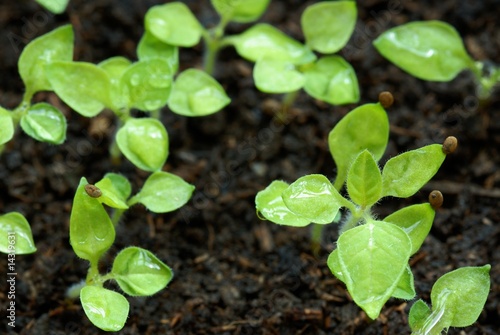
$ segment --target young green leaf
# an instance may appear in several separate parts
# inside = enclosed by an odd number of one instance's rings
[[[164,213],[173,211],[181,207],[188,202],[195,188],[194,186],[185,182],[182,178],[167,172],[160,171],[154,173],[149,176],[140,192],[133,196],[129,201],[130,206],[137,203],[141,203],[148,209],[156,213]]]
[[[115,237],[115,229],[106,211],[97,198],[92,197],[86,192],[85,187],[89,183],[83,176],[75,193],[70,219],[70,243],[77,256],[90,261],[95,262],[110,248],[114,241]]]
[[[253,26],[241,34],[227,39],[236,46],[235,47],[239,55],[248,60],[254,62],[261,58],[272,60],[276,60],[287,61],[297,65],[302,64],[311,63],[317,58],[310,49],[268,24],[261,23]]]
[[[173,273],[171,269],[150,252],[144,249],[136,247],[129,247],[122,250],[116,257],[113,263],[112,271],[113,277],[117,282],[122,290],[129,295],[134,296],[148,296],[156,293],[166,287],[173,277]]]
[[[121,78],[120,83],[123,93],[128,99],[128,108],[136,108],[145,111],[153,111],[165,106],[168,100],[172,84],[173,69],[167,61],[159,58],[152,58],[137,62],[130,66]]]
[[[365,149],[356,158],[350,168],[347,177],[347,190],[352,201],[364,208],[372,205],[377,202],[380,198],[382,190],[382,179],[380,170],[371,153]]]
[[[85,313],[91,322],[97,327],[105,331],[118,331],[123,328],[127,319],[129,312],[129,304],[126,298],[122,295],[116,292],[97,286],[86,286],[81,289],[80,296],[80,300]]]
[[[26,114],[21,119],[20,125],[24,132],[33,138],[39,141],[55,144],[59,144],[63,143],[66,137],[66,132],[67,126],[66,119],[62,113],[55,107],[47,103],[38,103],[32,106],[31,105]]]
[[[66,8],[69,1],[70,0],[36,0],[38,3],[50,11],[55,14],[60,14],[64,12]]]
[[[382,192],[382,196],[393,196],[402,198],[406,198],[411,196],[424,186],[436,173],[444,161],[446,155],[443,151],[441,145],[433,144],[421,148],[409,151],[394,157],[387,161],[382,171],[382,181],[383,185]]]
[[[325,176],[317,174],[313,174],[299,178],[286,189],[282,192],[282,197],[285,204],[293,213],[314,223],[323,224],[331,223],[335,218],[342,204],[342,197]]]
[[[172,73],[176,73],[178,71],[179,63],[179,56],[178,47],[171,45],[167,44],[163,42],[152,34],[146,31],[141,38],[138,44],[137,49],[137,54],[140,61],[141,61],[153,58],[160,58],[168,62],[172,70]]]
[[[257,211],[266,219],[277,224],[278,224],[296,227],[303,227],[308,225],[311,223],[309,220],[299,216],[290,211],[283,201],[282,195],[283,191],[290,185],[282,181],[273,181],[270,185],[263,190],[257,193],[255,201]]]
[[[77,112],[86,117],[92,117],[97,115],[106,107],[112,107],[111,98],[111,94],[110,79],[105,71],[96,65],[91,63],[83,62],[62,62],[57,61],[47,65],[46,72],[53,89],[62,100]]]
[[[408,318],[408,322],[412,331],[416,331],[420,329],[424,328],[424,323],[427,318],[431,315],[431,308],[422,300],[420,299],[414,303],[411,308],[409,314]],[[441,330],[439,330],[438,334],[441,334]],[[427,335],[432,335],[431,333]]]
[[[490,277],[489,272],[491,267],[489,264],[481,267],[465,267],[457,269],[446,274],[439,278],[432,287],[431,296],[432,306],[438,306],[441,301],[444,297],[444,306],[445,312],[449,318],[449,326],[454,327],[466,327],[476,322],[485,304],[490,288]],[[450,293],[446,295],[442,294],[445,291]]]
[[[345,280],[343,275],[341,266],[340,261],[338,255],[338,249],[334,249],[330,254],[327,260],[327,264],[330,270],[335,276],[336,278],[345,283]]]
[[[199,116],[204,116],[212,114],[220,110],[230,103],[230,99],[226,94],[222,86],[212,77],[203,71],[195,69],[187,69],[178,76],[175,81],[168,101],[168,105],[171,110],[177,114],[194,117]]]
[[[97,64],[97,66],[104,70],[107,74],[109,78],[110,82],[110,100],[111,106],[108,106],[115,111],[119,110],[121,108],[126,107],[127,103],[126,98],[122,95],[120,84],[120,80],[125,71],[132,65],[131,61],[125,58],[120,56],[116,56],[105,60]]]
[[[410,300],[414,298],[416,294],[414,284],[414,279],[413,274],[409,265],[407,265],[405,270],[398,283],[392,295],[392,296],[399,299]]]
[[[94,185],[99,188],[102,194],[98,199],[100,202],[105,204],[113,208],[122,209],[128,209],[127,200],[128,197],[125,197],[123,193],[116,187],[112,179],[106,176]],[[119,177],[123,177],[119,175],[115,175]]]
[[[372,319],[377,318],[384,304],[393,294],[406,270],[411,250],[411,241],[405,232],[400,228],[392,224],[380,221],[370,221],[363,225],[352,228],[341,234],[337,242],[338,256],[343,279],[353,299],[367,314]]]
[[[306,40],[306,44],[312,49],[325,54],[337,52],[346,45],[354,30],[356,22],[357,12],[355,1],[337,1],[333,2],[322,2],[308,6],[301,16],[301,25]]]
[[[122,199],[127,199],[130,197],[131,193],[131,187],[130,183],[127,179],[127,178],[120,174],[114,173],[106,173],[104,177],[110,180],[111,180],[113,187]]]
[[[199,42],[203,29],[201,25],[187,6],[181,2],[174,2],[161,5],[157,5],[150,8],[146,14],[145,19],[145,27],[147,31],[163,42],[172,45],[184,47],[190,47],[195,45]]]
[[[373,155],[376,162],[382,157],[388,142],[389,134],[389,123],[387,114],[378,102],[377,104],[366,104],[358,107],[350,112],[339,121],[329,134],[328,142],[330,151],[337,167],[337,176],[334,184],[336,189],[340,189],[344,183],[351,163],[360,152],[367,148]]]
[[[151,118],[144,118],[138,119],[132,118],[127,120],[124,126],[119,129],[116,135],[117,144],[121,152],[136,166],[146,171],[156,171],[161,169],[167,159],[169,151],[169,143],[167,131],[163,125],[159,120]]]
[[[0,145],[6,143],[12,139],[14,134],[14,125],[11,113],[5,109],[0,106]]]
[[[461,38],[457,31],[450,25],[444,22],[438,21],[426,21],[424,22],[413,22],[398,26],[387,31],[377,38],[373,43],[376,48],[384,57],[412,75],[423,80],[440,81],[450,81],[460,72],[465,69],[474,67],[474,62],[467,53],[464,46]]]
[[[304,73],[305,78],[304,89],[310,95],[315,98],[329,103],[335,105],[339,105],[358,102],[360,96],[358,83],[355,71],[349,63],[339,56],[328,56],[320,59],[312,66],[306,69]]]
[[[71,25],[65,25],[33,40],[25,47],[20,56],[18,63],[18,67],[20,75],[26,87],[27,92],[33,94],[39,91],[46,90],[52,90],[52,86],[49,82],[50,74],[46,74],[45,70],[45,66],[55,61],[71,61],[73,57],[73,49],[74,37],[73,30]]]
[[[411,240],[412,244],[412,248],[411,255],[415,254],[419,249],[430,231],[435,215],[435,211],[429,203],[424,203],[405,207],[387,216],[383,221],[391,223],[396,225],[403,229],[407,233]]]
[[[271,0],[210,0],[213,6],[217,12],[224,20],[242,23],[246,23],[254,21],[258,19],[263,13],[266,9],[270,1]]]
[[[260,91],[268,93],[285,93],[297,91],[303,87],[304,83],[304,76],[298,71],[292,63],[285,61],[261,59],[256,62],[253,73],[254,82],[256,86]]]
[[[11,212],[0,216],[0,252],[12,254],[28,254],[36,252],[36,248],[34,242],[31,229],[29,224],[25,217],[21,213],[15,212]]]

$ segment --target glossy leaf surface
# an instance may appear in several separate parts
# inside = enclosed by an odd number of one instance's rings
[[[296,70],[293,64],[285,61],[261,59],[256,62],[253,73],[254,82],[256,86],[260,91],[268,93],[284,93],[296,91],[302,88],[304,84],[304,76],[300,72]]]
[[[352,201],[363,207],[371,206],[379,200],[382,190],[382,179],[380,170],[372,155],[368,150],[364,150],[356,157],[349,170],[347,177],[347,190]]]
[[[309,220],[297,215],[288,209],[283,200],[282,195],[283,191],[288,188],[288,184],[282,181],[273,181],[270,185],[263,190],[257,193],[255,201],[257,211],[266,219],[277,224],[278,224],[296,227],[303,227],[308,225],[311,223]]]
[[[474,66],[473,61],[467,53],[464,46],[461,38],[457,31],[450,25],[444,22],[438,21],[427,21],[423,22],[411,22],[391,29],[385,32],[374,41],[374,45],[381,54],[390,61],[407,72],[416,77],[424,80],[439,81],[450,81],[460,72],[465,69]]]
[[[12,254],[29,254],[37,251],[33,238],[31,229],[29,224],[25,217],[20,212],[11,212],[0,216],[0,252]],[[11,270],[6,272],[12,272]]]
[[[75,193],[70,219],[70,243],[77,256],[90,261],[95,262],[110,248],[114,241],[115,237],[115,230],[108,214],[98,199],[92,197],[86,192],[85,187],[88,183],[83,176]]]
[[[332,222],[335,218],[341,206],[339,199],[341,197],[330,182],[324,175],[314,174],[302,177],[298,179],[282,192],[282,197],[285,205],[294,213],[312,222],[320,224],[327,224]]]
[[[382,157],[388,142],[389,134],[389,123],[387,114],[380,104],[376,104],[366,104],[358,107],[350,112],[339,121],[329,134],[328,142],[330,151],[337,167],[337,176],[335,182],[335,188],[340,189],[345,182],[349,167],[351,163],[360,152],[366,149],[372,153],[376,162]]]
[[[0,106],[0,145],[6,143],[12,139],[14,134],[14,125],[11,113],[5,109]]]
[[[128,108],[136,108],[145,111],[153,111],[165,106],[168,100],[172,84],[172,80],[173,70],[167,61],[157,58],[153,58],[133,63],[122,76],[120,84],[124,93],[128,98]]]
[[[261,23],[253,26],[241,34],[233,37],[230,39],[233,43],[239,55],[248,60],[254,62],[261,58],[265,59],[287,61],[296,64],[301,64],[313,62],[316,58],[313,52],[305,46],[283,33],[279,30],[268,24]]]
[[[325,54],[337,52],[346,45],[354,30],[357,16],[356,2],[352,1],[341,1],[327,2],[325,1],[308,6],[303,13],[301,19],[302,29],[304,33],[307,45],[312,49]]]
[[[141,203],[149,210],[156,213],[164,213],[173,211],[181,207],[188,202],[195,188],[194,186],[186,182],[181,178],[170,173],[161,171],[153,173],[149,176],[140,192],[130,199],[129,204]]]
[[[420,248],[425,239],[429,233],[432,226],[435,215],[435,211],[429,203],[424,203],[405,207],[387,216],[383,221],[391,223],[396,225],[403,229],[407,233],[411,240],[412,244],[412,248],[411,255],[415,254]]]
[[[122,290],[129,295],[134,296],[148,296],[156,293],[167,286],[173,277],[173,273],[171,269],[150,252],[144,249],[136,247],[129,247],[122,250],[116,257],[113,263],[112,271],[113,277],[117,282]]]
[[[128,209],[127,201],[128,197],[125,192],[127,191],[123,189],[128,184],[129,189],[128,193],[130,196],[130,185],[124,176],[116,174],[108,174],[94,185],[99,188],[102,193],[102,195],[98,198],[100,202],[105,204],[113,208],[124,209]]]
[[[84,62],[55,62],[47,66],[47,74],[54,91],[63,101],[80,114],[86,117],[94,117],[106,107],[111,107],[111,101],[110,97],[111,93],[110,80],[106,72],[95,64]]]
[[[242,23],[246,23],[254,21],[258,19],[264,12],[269,4],[270,0],[210,0],[213,6],[221,17],[229,21],[237,22]]]
[[[138,44],[137,48],[137,52],[139,60],[145,60],[153,58],[159,58],[167,61],[171,68],[173,74],[178,71],[179,63],[179,56],[178,47],[171,45],[167,44],[163,42],[152,34],[146,31],[141,38]]]
[[[186,47],[190,47],[198,44],[203,29],[197,19],[186,5],[181,2],[173,2],[165,4],[153,6],[147,11],[145,18],[145,26],[147,31],[163,42],[172,45]]]
[[[403,198],[410,197],[423,187],[436,173],[442,164],[446,156],[442,149],[442,145],[432,144],[421,148],[409,151],[394,157],[387,161],[382,171],[382,179],[383,185],[382,196],[393,196]]]
[[[80,293],[80,300],[85,313],[91,322],[97,327],[105,331],[118,331],[123,328],[127,319],[129,312],[129,304],[126,298],[122,295],[116,292],[97,286],[84,286]]]
[[[393,294],[407,266],[411,250],[411,242],[406,233],[400,228],[394,225],[380,221],[372,221],[363,225],[352,228],[341,234],[337,242],[338,256],[343,278],[347,288],[357,305],[361,307],[371,319],[376,319],[385,303]]]
[[[360,96],[358,83],[355,71],[350,64],[345,61],[341,56],[328,56],[320,59],[311,67],[304,72],[305,79],[304,88],[308,94],[315,98],[329,103],[335,105],[339,105],[358,102]]]
[[[55,61],[71,61],[73,58],[73,51],[74,35],[71,25],[65,25],[33,40],[25,47],[20,56],[18,63],[18,67],[20,75],[28,91],[32,93],[45,90],[52,90],[52,86],[49,82],[50,74],[46,74],[45,69],[47,65]]]
[[[126,107],[127,103],[126,97],[123,96],[120,85],[120,80],[122,76],[128,68],[132,65],[131,61],[125,58],[120,56],[116,56],[105,60],[96,65],[104,70],[107,74],[109,78],[110,82],[110,98],[111,104],[110,108],[116,111],[122,108]]]
[[[27,114],[26,114],[21,118],[20,125],[24,132],[33,138],[39,141],[55,144],[59,144],[63,143],[66,137],[66,132],[67,126],[66,119],[62,113],[55,107],[47,103],[38,103],[29,107]]]
[[[222,86],[212,77],[203,71],[195,69],[187,69],[180,74],[175,80],[170,97],[168,101],[168,105],[171,110],[177,114],[194,117],[210,115],[220,110],[230,103],[230,99],[225,92]]]
[[[145,118],[137,119],[133,118],[128,120],[123,127],[119,129],[116,135],[117,144],[121,152],[136,166],[146,171],[156,171],[162,168],[168,156],[169,150],[169,142],[168,135],[165,128],[161,122],[156,119],[150,118]]]

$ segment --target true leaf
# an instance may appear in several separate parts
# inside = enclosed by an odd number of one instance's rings
[[[35,93],[44,90],[52,90],[52,86],[49,81],[51,74],[46,74],[45,67],[49,64],[55,61],[71,61],[73,57],[73,49],[74,37],[73,30],[71,25],[65,25],[33,40],[25,47],[20,56],[18,63],[19,72],[28,92]]]
[[[339,200],[341,197],[327,178],[322,175],[314,174],[302,177],[298,179],[282,192],[282,197],[285,205],[295,214],[315,223],[324,224],[331,223],[335,218],[342,204]]]
[[[221,17],[228,21],[243,23],[251,22],[257,20],[263,13],[266,9],[270,1],[271,0],[210,0],[213,6]]]
[[[433,144],[421,148],[409,151],[394,157],[387,161],[382,171],[382,181],[383,183],[382,196],[393,196],[402,198],[406,198],[412,196],[434,176],[443,162],[446,156],[442,149],[442,145]]]
[[[299,216],[290,211],[283,201],[282,195],[283,191],[290,185],[282,181],[273,181],[270,185],[263,190],[257,193],[255,201],[257,211],[266,219],[275,223],[278,224],[296,227],[302,227],[310,224],[309,220]]]
[[[339,258],[338,255],[338,249],[334,249],[330,254],[327,260],[327,264],[330,270],[335,276],[338,279],[343,282],[345,281],[342,271]]]
[[[120,174],[114,173],[106,173],[104,177],[111,180],[113,187],[119,194],[122,199],[127,199],[130,197],[131,191],[131,187],[130,183],[127,179],[127,178]]]
[[[142,60],[131,65],[123,75],[120,81],[123,93],[128,99],[128,108],[136,108],[145,111],[153,111],[165,106],[168,100],[172,84],[172,80],[173,70],[167,61],[159,58],[153,58]]]
[[[382,179],[380,170],[371,153],[365,149],[356,158],[350,168],[347,177],[347,190],[352,201],[363,207],[371,206],[379,200],[382,190]]]
[[[411,240],[412,244],[412,248],[411,255],[415,254],[420,248],[425,239],[429,233],[435,216],[435,211],[429,203],[424,203],[405,207],[395,212],[384,218],[383,222],[388,222],[396,225],[403,229],[407,233]]]
[[[423,80],[442,81],[450,81],[460,72],[465,69],[474,67],[474,62],[467,53],[464,46],[461,38],[457,31],[450,25],[444,22],[438,21],[427,21],[423,22],[413,22],[398,26],[385,32],[373,42],[375,47],[384,57],[412,75]]]
[[[153,58],[160,58],[168,62],[172,70],[172,73],[176,73],[178,71],[179,63],[179,56],[178,47],[171,45],[167,44],[163,42],[152,34],[146,31],[141,38],[138,44],[137,48],[137,52],[139,60],[145,60]]]
[[[69,1],[70,0],[36,0],[38,3],[50,11],[55,14],[60,14],[64,12],[66,8]]]
[[[307,68],[304,73],[305,78],[304,89],[310,95],[315,98],[329,103],[335,105],[339,105],[358,102],[360,96],[358,83],[355,71],[349,63],[339,56],[328,56],[320,59],[312,66]]]
[[[129,295],[134,296],[148,296],[156,293],[167,286],[173,277],[173,273],[171,269],[150,252],[141,248],[135,247],[129,247],[122,250],[116,257],[113,263],[112,271],[113,277],[117,282],[122,290]]]
[[[156,119],[150,118],[144,118],[138,119],[132,118],[126,121],[124,126],[119,129],[116,135],[117,144],[121,152],[136,166],[146,171],[156,171],[161,169],[167,159],[169,151],[169,143],[167,131],[161,122]]]
[[[431,312],[430,307],[422,300],[420,299],[414,303],[411,308],[409,314],[408,318],[408,322],[412,331],[416,331],[419,329],[423,328],[425,320],[430,316]],[[442,333],[440,329],[438,334]]]
[[[66,137],[66,132],[67,126],[66,119],[62,113],[55,107],[47,103],[37,103],[37,104],[30,106],[26,114],[21,118],[20,125],[24,132],[33,138],[39,141],[55,144],[59,144],[63,143]]]
[[[407,266],[411,250],[411,242],[406,233],[400,227],[381,221],[371,221],[363,225],[352,228],[341,234],[337,242],[338,256],[343,279],[353,299],[367,314],[372,319],[377,318],[383,305],[393,294]]]
[[[129,205],[132,205],[136,203],[141,203],[148,209],[156,213],[164,213],[173,211],[183,206],[190,198],[195,188],[193,185],[189,184],[179,177],[170,173],[159,171],[150,175],[139,193],[138,193],[129,200]]]
[[[177,114],[194,117],[199,116],[204,116],[212,114],[220,110],[230,103],[230,99],[225,92],[221,85],[212,77],[203,71],[195,69],[187,69],[178,76],[175,81],[168,101],[168,105],[171,110]]]
[[[14,125],[11,113],[5,109],[0,106],[0,145],[6,143],[12,139],[14,134]]]
[[[80,300],[85,313],[91,322],[97,327],[105,331],[118,331],[123,328],[127,319],[129,312],[129,304],[126,298],[122,295],[116,292],[97,286],[84,286],[80,293]]]
[[[366,104],[358,107],[350,112],[339,121],[329,134],[328,142],[330,151],[337,167],[337,176],[334,184],[336,189],[340,189],[344,183],[350,165],[357,155],[363,150],[368,149],[373,155],[376,162],[382,157],[388,142],[389,134],[389,123],[387,114],[380,104],[376,104]]]
[[[11,254],[29,254],[37,251],[33,238],[31,229],[29,224],[25,217],[20,213],[16,212],[11,212],[0,216],[0,252]]]
[[[416,294],[414,284],[414,279],[413,274],[409,265],[407,265],[405,270],[398,283],[392,295],[392,296],[399,299],[410,300],[414,298]]]
[[[190,47],[199,43],[203,28],[188,7],[183,2],[174,2],[161,5],[157,5],[150,8],[146,14],[145,19],[145,26],[146,30],[157,38],[165,43],[177,46]]]
[[[322,53],[335,53],[346,45],[355,28],[357,14],[356,3],[353,1],[337,1],[333,2],[322,2],[308,6],[303,13],[301,19],[301,25],[303,30],[307,45],[312,49]]]
[[[465,267],[457,269],[446,274],[439,278],[432,287],[431,298],[433,308],[443,303],[445,311],[449,319],[449,326],[454,327],[466,327],[476,322],[485,304],[490,288],[490,277],[489,272],[491,267],[489,264],[481,267]],[[443,294],[443,292],[448,292],[448,294]]]
[[[75,193],[70,219],[70,243],[77,256],[90,261],[95,262],[110,248],[114,241],[115,237],[115,229],[106,211],[98,199],[92,197],[86,192],[85,187],[88,183],[83,176]]]
[[[254,25],[241,34],[233,37],[227,40],[233,43],[239,55],[248,60],[254,62],[261,58],[272,60],[288,61],[294,64],[303,64],[313,62],[316,58],[313,52],[305,46],[268,24],[261,23]]]
[[[260,91],[268,93],[284,93],[296,91],[302,88],[304,84],[304,76],[300,72],[296,70],[294,65],[291,62],[276,60],[261,59],[256,62],[253,73],[254,82],[256,86]]]
[[[94,185],[99,188],[102,193],[102,195],[98,198],[100,202],[105,204],[113,208],[122,209],[128,209],[128,205],[126,203],[128,197],[125,197],[123,193],[116,187],[112,179],[106,176]],[[115,175],[122,178],[124,177],[117,175]]]
[[[111,94],[110,79],[105,71],[96,65],[91,63],[83,62],[53,62],[47,66],[47,75],[54,91],[62,100],[77,112],[86,117],[94,117],[106,107],[111,107]]]

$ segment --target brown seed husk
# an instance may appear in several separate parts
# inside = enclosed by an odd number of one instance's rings
[[[429,195],[429,203],[430,203],[434,210],[436,210],[442,206],[444,200],[443,196],[441,192],[437,190],[433,190]]]
[[[391,107],[394,101],[394,97],[393,96],[390,92],[386,91],[384,91],[380,93],[378,99],[379,97],[379,102],[384,108],[388,108]]]
[[[456,137],[452,136],[448,136],[444,141],[442,147],[443,152],[448,155],[449,154],[453,153],[456,149],[458,145],[458,141]]]

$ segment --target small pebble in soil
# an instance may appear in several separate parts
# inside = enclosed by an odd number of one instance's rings
[[[448,155],[449,154],[453,153],[456,149],[458,145],[458,141],[456,137],[452,136],[448,136],[443,143],[442,148],[443,152]]]

